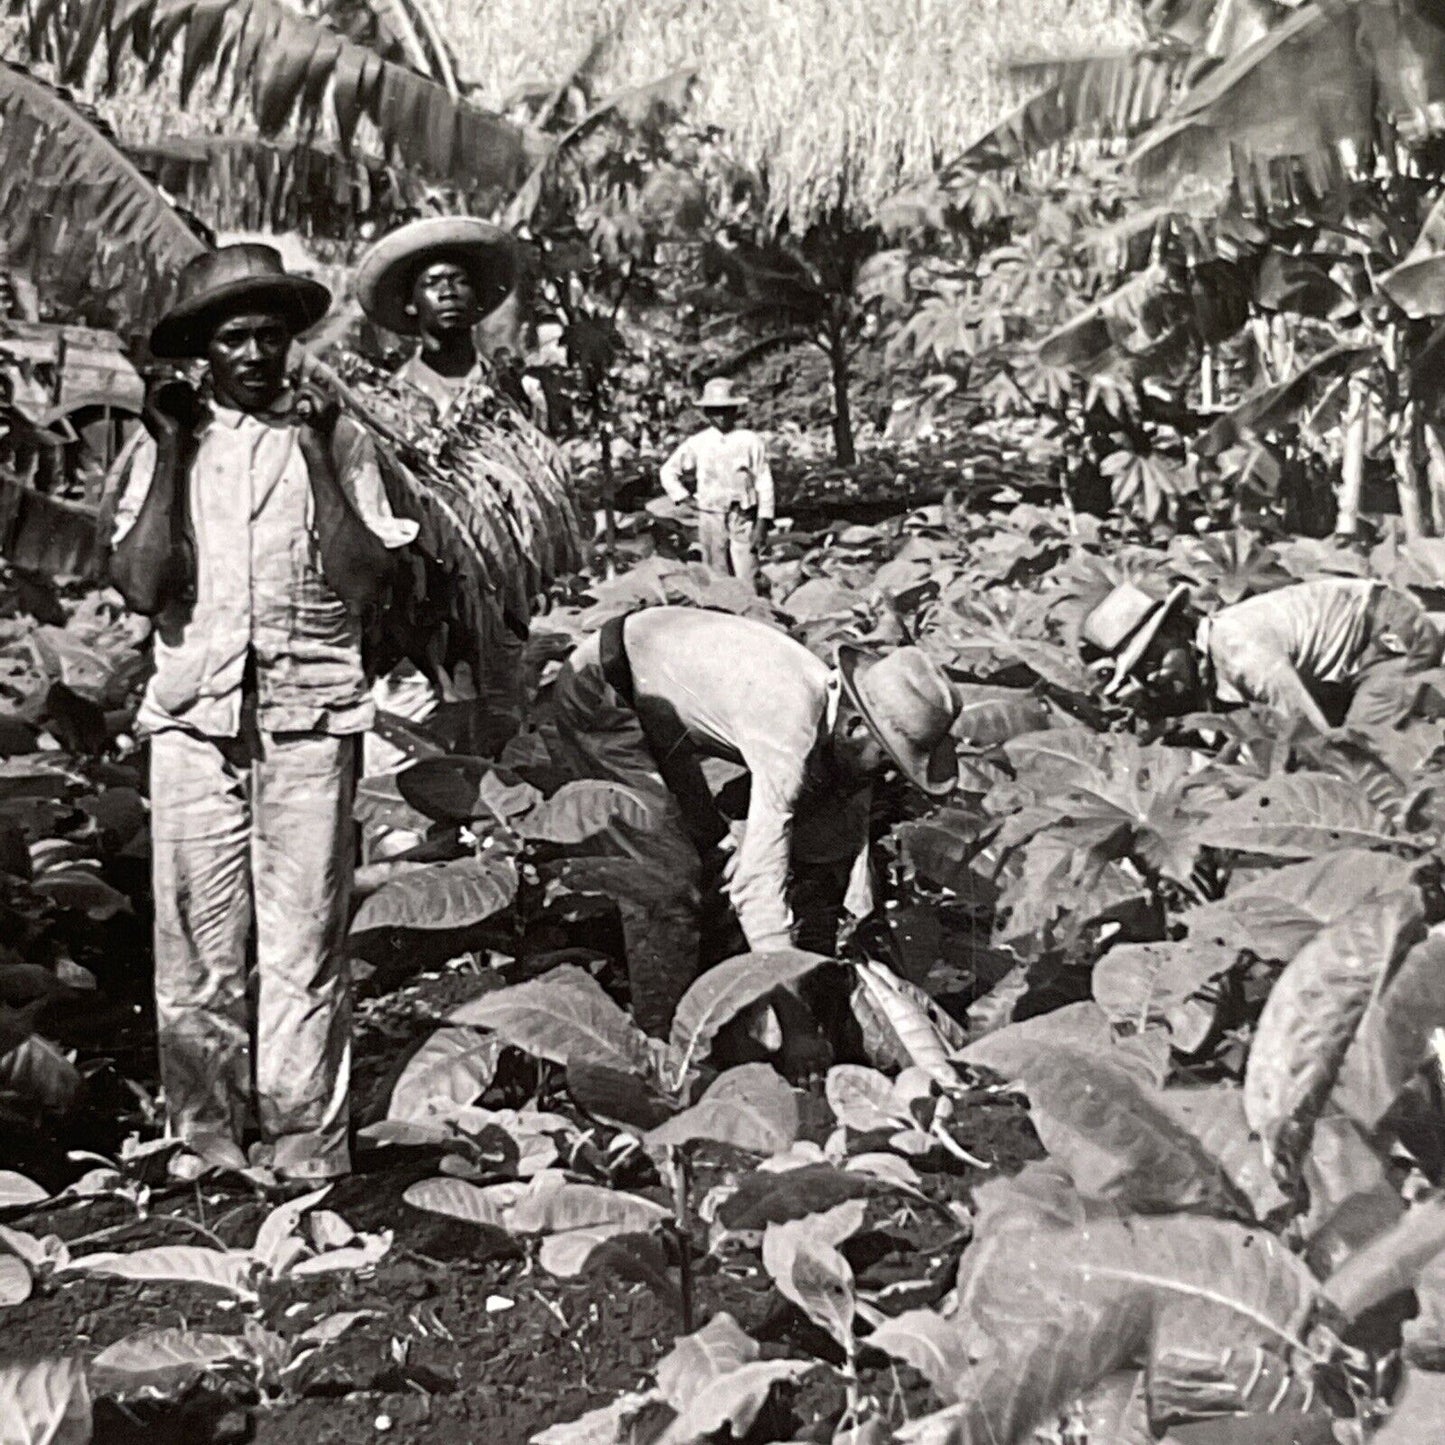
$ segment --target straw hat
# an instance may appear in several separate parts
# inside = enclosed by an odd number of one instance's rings
[[[472,280],[483,317],[498,308],[510,292],[516,279],[516,253],[512,237],[502,228],[472,217],[434,217],[407,223],[374,243],[359,261],[356,277],[356,296],[365,314],[379,325],[399,335],[416,335],[417,318],[407,312],[416,278],[423,269],[442,260],[464,266]]]
[[[701,396],[695,405],[701,410],[743,410],[748,404],[748,398],[742,393],[735,390],[732,381],[727,378],[713,378],[706,382]]]
[[[1116,694],[1134,672],[1163,625],[1188,596],[1188,589],[1182,585],[1175,587],[1165,599],[1157,599],[1131,583],[1117,585],[1085,618],[1080,629],[1080,638],[1114,660],[1114,672],[1104,690],[1105,697]]]
[[[181,271],[178,298],[153,329],[150,340],[151,353],[158,358],[175,359],[203,357],[213,331],[223,319],[252,310],[280,312],[294,335],[305,331],[324,317],[331,303],[331,292],[317,281],[287,273],[276,249],[260,243],[244,243],[221,247],[192,259]]]
[[[835,654],[842,690],[903,774],[922,791],[938,797],[951,792],[957,783],[958,765],[951,729],[959,713],[959,701],[950,683],[937,663],[917,647],[903,647],[876,661],[868,661],[860,649],[840,643]]]

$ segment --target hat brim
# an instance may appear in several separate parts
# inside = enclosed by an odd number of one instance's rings
[[[497,310],[511,292],[516,282],[516,248],[510,234],[499,227],[472,217],[437,217],[411,223],[378,240],[360,261],[355,284],[357,299],[369,319],[397,335],[417,335],[417,319],[407,312],[416,276],[426,266],[440,260],[453,260],[466,267],[477,293],[480,317]]]
[[[1113,675],[1104,688],[1104,697],[1111,697],[1117,694],[1134,674],[1149,648],[1166,622],[1188,595],[1188,587],[1179,584],[1155,609],[1144,621],[1116,657]]]
[[[930,752],[924,753],[910,747],[877,717],[859,691],[858,682],[860,668],[865,669],[872,662],[862,650],[847,644],[838,644],[835,653],[835,661],[844,696],[857,711],[900,772],[915,786],[930,796],[941,797],[953,792],[957,786],[959,774],[958,758],[952,734],[946,734]]]
[[[704,411],[743,411],[747,409],[748,403],[746,399],[737,398],[732,400],[722,401],[709,401],[697,400],[696,405],[697,409]]]
[[[328,288],[310,278],[295,276],[237,278],[178,304],[162,317],[150,335],[150,352],[160,359],[191,359],[204,356],[215,327],[225,318],[253,310],[280,313],[295,336],[301,334],[322,320],[331,306],[332,294]]]

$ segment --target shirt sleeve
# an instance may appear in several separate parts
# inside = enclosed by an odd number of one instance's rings
[[[690,498],[688,490],[681,480],[683,473],[695,471],[696,461],[691,437],[679,445],[665,461],[660,472],[661,485],[668,496],[680,503]]]
[[[119,497],[115,510],[110,545],[117,545],[134,527],[153,481],[157,454],[156,444],[150,434],[142,429],[125,469],[124,475],[119,485]]]
[[[750,949],[756,952],[785,950],[792,946],[793,917],[787,899],[795,805],[802,778],[791,788],[778,780],[752,776],[751,798],[745,833],[737,855],[728,893]]]
[[[760,436],[755,438],[754,484],[758,502],[758,515],[760,519],[771,520],[775,517],[775,490],[773,477],[770,469],[765,442]]]
[[[338,469],[343,486],[366,526],[390,550],[415,542],[420,525],[414,520],[397,517],[393,511],[384,486],[374,440],[369,434],[347,417],[337,422],[336,449]]]

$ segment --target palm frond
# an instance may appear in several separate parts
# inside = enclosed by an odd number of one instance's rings
[[[351,409],[379,440],[393,507],[421,525],[412,577],[397,590],[371,646],[378,666],[406,656],[431,673],[466,663],[478,679],[486,675],[505,636],[525,636],[533,599],[580,565],[583,543],[568,463],[558,447],[507,403],[463,400],[445,423],[437,423],[409,387],[347,352],[334,357],[334,376]]]
[[[163,138],[150,144],[126,147],[137,166],[166,192],[217,230],[298,231],[306,235],[350,240],[364,223],[387,223],[400,213],[416,209],[424,197],[424,187],[405,171],[357,153],[348,155],[321,145],[266,142],[242,135]]]
[[[1358,4],[1312,4],[1301,7],[1279,27],[1218,67],[1189,91],[1160,126],[1146,135],[1131,159],[1151,192],[1172,195],[1220,195],[1237,186],[1243,195],[1269,203],[1294,188],[1322,195],[1341,174],[1352,152],[1360,162],[1373,151],[1376,89],[1371,67],[1357,41]]]
[[[397,64],[275,0],[8,0],[12,12],[26,16],[26,42],[32,55],[55,63],[63,81],[78,83],[89,75],[96,55],[106,57],[108,87],[117,86],[119,58],[131,52],[146,63],[150,84],[160,80],[166,58],[178,47],[181,53],[180,94],[184,104],[203,75],[251,102],[262,136],[274,137],[291,123],[308,132],[325,124],[343,150],[350,151],[363,118],[373,124],[385,153],[433,178],[459,185],[471,193],[510,193],[525,173],[527,158],[521,132],[498,117],[454,98],[444,85]]]
[[[29,269],[40,291],[53,302],[72,297],[78,308],[76,318],[132,337],[145,333],[168,297],[176,272],[205,247],[167,201],[102,128],[65,95],[14,64],[0,64],[0,231],[18,260]]]
[[[504,223],[513,228],[532,219],[544,194],[547,179],[559,161],[590,135],[611,121],[636,127],[656,116],[680,113],[696,78],[696,71],[689,66],[672,71],[653,81],[618,92],[595,106],[558,136],[546,149],[508,206]],[[584,64],[593,63],[590,52]]]
[[[1142,49],[1029,63],[1015,68],[1015,74],[1046,82],[1048,87],[1025,103],[973,145],[948,168],[949,172],[1010,164],[1070,140],[1117,140],[1134,138],[1158,119],[1205,63],[1190,48],[1165,41]]]

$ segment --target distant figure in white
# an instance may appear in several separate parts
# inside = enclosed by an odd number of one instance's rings
[[[674,501],[683,502],[693,495],[699,512],[699,542],[705,564],[722,574],[735,576],[755,588],[759,554],[775,515],[774,485],[763,439],[757,432],[737,425],[748,400],[725,378],[709,380],[697,404],[709,419],[709,426],[687,438],[664,463],[659,477],[664,490]],[[695,483],[691,493],[683,478],[690,475]]]

